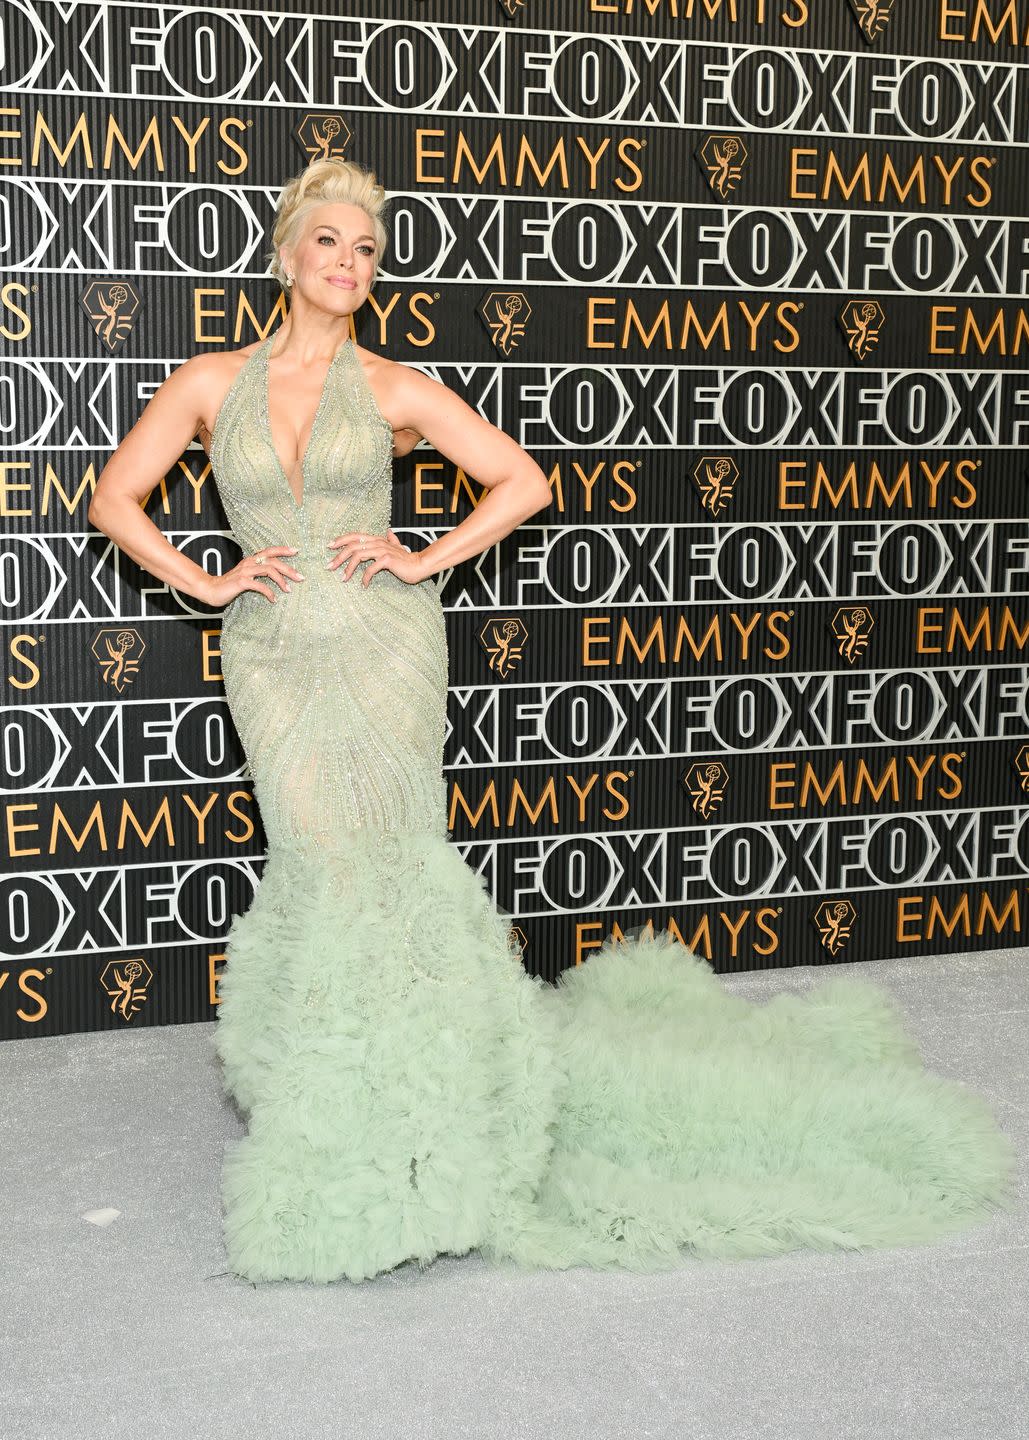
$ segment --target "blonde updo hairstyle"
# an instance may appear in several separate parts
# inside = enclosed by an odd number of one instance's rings
[[[283,244],[292,249],[299,237],[306,214],[320,205],[338,203],[359,206],[368,216],[376,244],[374,283],[387,244],[388,234],[382,217],[386,206],[386,193],[373,173],[340,156],[313,160],[305,169],[286,183],[279,198],[272,236],[273,248],[269,256],[270,272],[285,291],[289,293],[279,252]]]

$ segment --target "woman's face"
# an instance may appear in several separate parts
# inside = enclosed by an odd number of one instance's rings
[[[286,271],[294,276],[292,291],[294,298],[299,294],[312,304],[337,314],[351,314],[360,308],[369,295],[379,257],[369,217],[358,205],[329,203],[313,208],[304,216],[300,235],[292,251],[283,246],[279,254]]]

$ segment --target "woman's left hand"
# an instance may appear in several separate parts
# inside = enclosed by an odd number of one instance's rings
[[[386,569],[408,583],[417,583],[429,576],[423,561],[400,543],[391,528],[384,537],[356,531],[339,536],[329,543],[329,548],[337,548],[340,552],[327,564],[330,569],[345,566],[343,579],[350,580],[359,565],[368,562],[362,576],[362,584],[367,587],[372,576],[379,570]]]

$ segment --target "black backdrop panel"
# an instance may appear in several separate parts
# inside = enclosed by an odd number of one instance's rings
[[[510,916],[528,968],[551,979],[616,933],[667,927],[724,972],[1019,945],[1029,918],[1029,476],[1029,4],[1006,0],[394,0],[363,4],[170,5],[12,0],[0,13],[0,615],[3,631],[0,1037],[212,1019],[229,925],[261,883],[265,833],[220,684],[219,614],[153,580],[87,524],[86,507],[106,459],[170,371],[197,350],[235,348],[271,332],[285,311],[264,264],[279,186],[317,153],[341,154],[375,170],[390,194],[390,249],[356,331],[361,344],[433,374],[520,442],[551,478],[555,504],[496,547],[440,577],[452,661],[445,762],[452,839]],[[172,543],[214,572],[238,558],[204,451],[192,445],[145,504]],[[395,464],[394,528],[415,548],[470,514],[481,494],[474,481],[424,445]]]

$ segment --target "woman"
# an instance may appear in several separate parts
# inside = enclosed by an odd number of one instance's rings
[[[845,978],[759,1007],[727,995],[706,963],[666,937],[610,944],[551,988],[526,972],[484,885],[449,843],[442,769],[447,669],[444,617],[434,575],[494,544],[550,501],[546,478],[527,453],[440,383],[355,346],[350,319],[367,300],[385,249],[384,190],[356,164],[319,160],[284,187],[274,229],[273,271],[292,299],[285,323],[262,343],[188,360],[160,388],[101,474],[89,518],[152,574],[224,611],[221,651],[226,696],[250,765],[269,844],[264,874],[249,910],[232,918],[215,1041],[228,1089],[250,1121],[248,1133],[228,1149],[223,1170],[224,1233],[231,1269],[250,1279],[362,1280],[405,1261],[473,1250],[528,1266],[662,1267],[682,1263],[683,1254],[759,1255],[802,1246],[829,1248],[921,1242],[971,1222],[1007,1198],[1013,1156],[981,1098],[926,1071],[885,993]],[[243,557],[226,575],[210,576],[168,543],[138,505],[198,432],[209,437],[212,471]],[[391,451],[403,454],[419,436],[487,488],[474,513],[415,555],[390,530]]]

